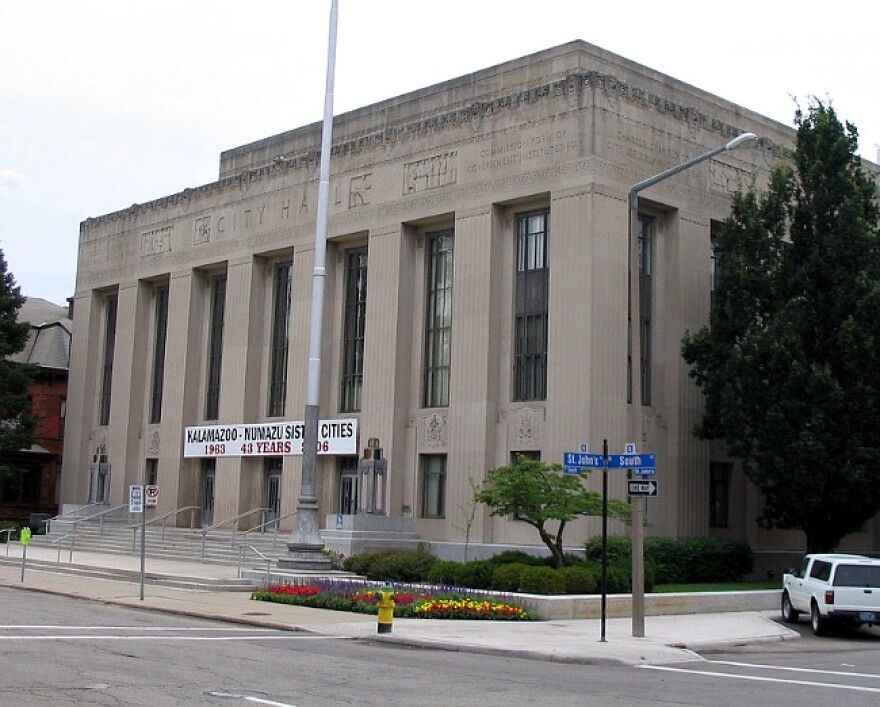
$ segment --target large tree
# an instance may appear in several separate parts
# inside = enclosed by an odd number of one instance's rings
[[[8,268],[3,252],[0,248],[0,476],[21,473],[21,469],[10,462],[10,458],[33,444],[33,434],[35,423],[31,413],[31,400],[29,392],[29,383],[33,374],[32,367],[9,359],[23,350],[27,343],[30,327],[29,323],[17,321],[18,312],[25,300]]]
[[[475,496],[476,500],[490,506],[492,516],[511,516],[534,527],[552,555],[556,569],[564,565],[563,533],[567,523],[581,516],[602,516],[602,499],[600,494],[587,490],[583,482],[586,476],[563,474],[561,466],[534,460],[518,455],[514,464],[489,470],[484,481]],[[625,520],[630,518],[630,507],[622,501],[608,499],[608,514]],[[556,521],[555,531],[547,524]]]
[[[789,161],[775,169],[765,191],[750,190],[733,196],[732,212],[714,243],[720,269],[711,309],[710,326],[684,338],[683,355],[705,396],[705,415],[695,431],[701,438],[723,440],[732,456],[741,461],[746,475],[764,495],[761,526],[803,530],[809,551],[830,551],[847,535],[858,530],[880,510],[880,224],[874,181],[857,158],[858,134],[854,125],[842,125],[831,105],[813,99],[806,111],[796,110],[796,147]]]

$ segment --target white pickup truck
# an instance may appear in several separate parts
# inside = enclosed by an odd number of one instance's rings
[[[812,631],[817,635],[824,635],[832,623],[846,623],[852,626],[869,625],[880,625],[880,560],[861,555],[841,554],[814,554],[805,556],[800,570],[790,570],[784,574],[781,608],[783,620],[790,623],[796,622],[801,613],[810,614]]]

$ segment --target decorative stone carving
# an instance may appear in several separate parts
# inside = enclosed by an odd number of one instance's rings
[[[446,153],[409,163],[404,165],[403,193],[405,195],[454,184],[457,182],[458,158],[458,151]]]
[[[447,442],[447,421],[444,415],[437,412],[433,412],[422,419],[422,447],[426,449],[435,450],[440,450],[445,449]]]
[[[371,174],[367,174],[351,178],[349,184],[349,208],[354,208],[370,204],[370,191],[372,187],[371,182]]]
[[[195,219],[194,223],[193,238],[193,245],[198,245],[210,242],[212,223],[212,218],[210,215]]]
[[[544,407],[525,406],[509,411],[507,416],[508,428],[508,442],[512,450],[532,450],[540,448],[543,442],[545,417]]]
[[[147,454],[154,457],[159,455],[161,447],[160,428],[158,427],[153,427],[148,430],[147,437]]]
[[[141,250],[140,255],[142,258],[152,256],[171,251],[171,244],[172,226],[169,225],[143,232],[141,235]]]

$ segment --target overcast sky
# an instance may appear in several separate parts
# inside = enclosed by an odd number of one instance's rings
[[[331,0],[0,0],[0,247],[23,293],[61,304],[74,293],[79,222],[217,180],[220,151],[322,120]],[[334,110],[337,114],[579,38],[672,76],[791,126],[797,98],[805,105],[810,96],[831,100],[840,117],[858,126],[862,156],[876,162],[880,131],[880,3],[875,0],[630,0],[626,2],[578,0],[340,0]]]

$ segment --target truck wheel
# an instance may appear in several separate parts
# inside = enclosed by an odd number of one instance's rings
[[[781,606],[781,612],[784,623],[794,623],[798,621],[799,616],[799,612],[793,608],[788,592],[783,592]]]
[[[826,618],[822,617],[817,604],[814,602],[811,608],[811,626],[814,634],[818,636],[822,636],[826,634],[828,629],[828,622]]]

